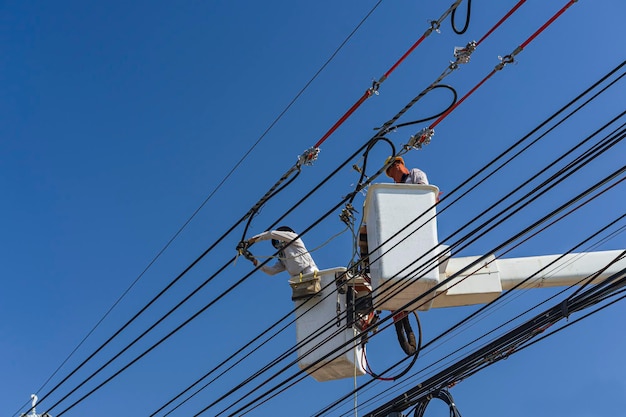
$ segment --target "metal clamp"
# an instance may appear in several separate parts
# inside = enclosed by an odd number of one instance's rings
[[[512,55],[507,55],[503,57],[499,56],[498,58],[501,62],[497,65],[496,64],[495,70],[498,71],[503,69],[505,65],[509,64],[514,62],[514,56]]]
[[[359,212],[349,203],[348,202],[342,211],[339,216],[340,220],[341,220],[348,226],[354,225],[355,220],[356,218],[354,214],[355,212]]]
[[[407,145],[407,147],[411,148],[420,149],[424,146],[429,144],[433,135],[434,135],[434,130],[429,128],[424,128],[419,132],[411,136]]]
[[[461,64],[467,64],[470,60],[471,54],[475,51],[476,47],[476,41],[471,41],[464,47],[454,47],[454,56],[456,59],[456,63]]]
[[[310,147],[312,148],[307,149],[303,154],[298,157],[298,164],[301,165],[307,165],[311,166],[315,160],[317,160],[318,154],[319,156],[320,149],[315,147]]]
[[[437,32],[437,33],[441,33],[440,29],[441,23],[440,21],[430,21],[430,23],[431,27],[429,28],[428,33],[431,33],[433,30]]]

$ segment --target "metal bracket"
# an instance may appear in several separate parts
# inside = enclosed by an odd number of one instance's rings
[[[471,54],[475,51],[476,47],[476,41],[471,41],[464,47],[454,47],[454,56],[456,59],[456,63],[461,64],[467,64],[470,60]]]
[[[307,165],[311,166],[315,160],[317,160],[318,154],[319,156],[320,149],[315,147],[312,147],[306,150],[305,150],[303,154],[298,157],[298,165]]]
[[[505,65],[509,64],[514,62],[514,56],[512,55],[507,55],[503,57],[499,56],[498,58],[501,62],[497,65],[496,64],[495,70],[498,71],[503,69]]]
[[[425,128],[415,134],[411,136],[407,145],[407,147],[411,148],[420,149],[424,146],[430,144],[431,138],[434,134],[434,130],[429,128]]]
[[[348,226],[354,225],[354,222],[356,218],[354,215],[355,212],[359,213],[358,212],[349,202],[342,211],[339,217],[344,223]]]

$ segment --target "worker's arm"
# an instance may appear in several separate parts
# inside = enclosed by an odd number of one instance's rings
[[[252,237],[248,239],[248,243],[252,244],[260,240],[267,240],[274,239],[282,241],[289,242],[297,238],[298,236],[297,234],[292,232],[286,231],[281,231],[271,230],[259,234]]]
[[[264,272],[269,275],[273,275],[277,274],[286,270],[285,266],[279,259],[275,264],[271,265],[262,265],[260,269]]]

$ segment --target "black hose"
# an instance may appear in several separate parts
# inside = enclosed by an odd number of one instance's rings
[[[456,7],[452,12],[451,17],[451,22],[452,28],[455,33],[460,35],[465,33],[468,28],[470,19],[471,9],[471,0],[467,0],[467,8],[466,19],[464,27],[460,30],[457,29],[455,23],[455,16],[457,9]]]
[[[395,147],[392,141],[385,137],[375,137],[369,141],[366,148],[363,153],[363,163],[359,170],[360,172],[360,176],[357,184],[362,184],[365,177],[366,168],[368,156],[371,149],[376,145],[378,141],[384,141],[388,143],[391,148],[391,155],[395,155],[396,153]],[[354,193],[348,203],[352,203],[357,194],[358,193]]]
[[[432,399],[439,399],[443,401],[448,405],[450,412],[450,417],[461,417],[461,415],[457,408],[451,395],[448,390],[442,389],[437,392],[436,394],[430,395],[424,400],[419,403],[416,408],[414,412],[414,417],[423,417],[425,412],[428,405]]]
[[[399,379],[405,375],[411,370],[415,363],[419,355],[422,345],[422,330],[421,323],[418,316],[416,312],[413,312],[416,318],[418,327],[418,336],[417,343],[415,343],[415,336],[413,335],[413,342],[414,350],[408,350],[413,352],[409,354],[403,346],[403,350],[408,354],[406,355],[413,356],[411,361],[409,365],[401,372],[399,374],[392,377],[384,377],[375,373],[371,368],[366,360],[364,361],[365,363],[366,372],[376,379],[387,381],[394,381]],[[408,320],[408,315],[400,321],[406,321],[409,330],[411,334],[413,334]],[[363,353],[365,356],[365,349],[363,349]],[[399,332],[397,337],[400,339]],[[367,339],[365,336],[365,342]],[[402,347],[402,341],[401,344]]]
[[[394,322],[395,327],[398,340],[399,343],[404,352],[408,355],[412,355],[416,353],[417,348],[415,335],[412,329],[409,321],[407,316]]]
[[[435,115],[431,116],[427,118],[417,120],[396,125],[390,128],[390,129],[403,127],[432,120],[437,118],[445,113],[456,104],[458,95],[455,89],[449,85],[443,84],[439,84],[433,87],[432,87],[431,91],[437,88],[444,88],[448,89],[452,92],[454,96],[451,104],[445,109],[441,112]]]
[[[295,175],[279,188],[270,194],[266,196],[261,204],[257,204],[257,207],[252,209],[245,227],[242,235],[241,242],[243,242],[246,240],[246,236],[250,225],[253,219],[258,212],[259,209],[273,197],[293,182],[299,175],[301,171],[298,169]]]

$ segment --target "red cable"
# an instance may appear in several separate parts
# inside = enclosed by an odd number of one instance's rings
[[[464,101],[468,97],[484,83],[488,79],[495,74],[496,70],[494,69],[479,83],[474,87],[459,100],[443,114],[434,122],[429,126],[429,129],[433,129],[437,125],[450,113]]]
[[[568,4],[567,4],[558,12],[550,19],[539,29],[530,37],[522,44],[520,46],[522,49],[532,41],[539,34],[548,26],[552,23],[572,5],[578,0],[570,0]]]
[[[517,48],[510,56],[510,58],[521,52],[524,48],[561,15],[577,0],[570,0],[567,4],[546,22],[539,29]],[[429,129],[433,129],[437,125],[464,101],[470,95],[482,85],[488,79],[495,74],[495,72],[502,68],[496,68],[489,73],[485,78],[474,87],[450,108],[429,126]],[[511,14],[521,3],[520,1],[507,16]],[[487,35],[486,35],[480,40],[482,41]],[[496,27],[501,23],[499,21]],[[505,16],[501,22],[507,17]]]
[[[487,32],[476,44],[477,47],[480,43],[481,43],[493,32],[506,20],[527,0],[520,0],[503,18],[494,25],[492,29]]]
[[[382,80],[386,79],[400,64],[402,62],[406,59],[410,53],[412,53],[415,48],[426,38],[427,34],[423,34],[421,38],[416,41],[410,49],[393,65],[384,75],[381,79]]]
[[[374,89],[368,89],[358,101],[335,123],[314,146],[314,148],[318,148],[350,115],[368,98],[372,96]],[[397,62],[382,76],[378,82],[379,85],[386,80],[391,73],[414,51],[430,32],[426,32],[413,44]]]
[[[368,89],[358,101],[338,120],[331,128],[314,146],[314,148],[318,148],[350,115],[368,98],[372,95],[372,90]]]

